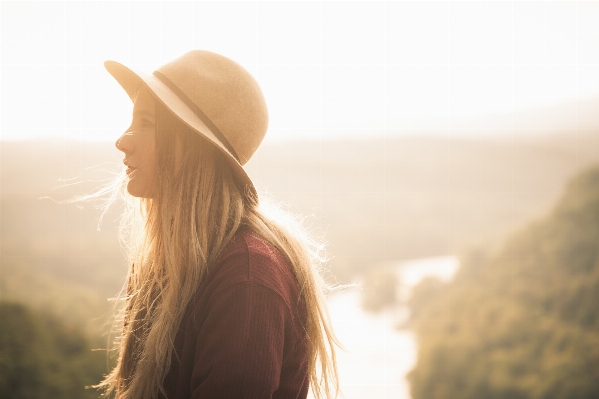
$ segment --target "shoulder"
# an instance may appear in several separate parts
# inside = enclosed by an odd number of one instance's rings
[[[172,381],[184,381],[182,386],[189,387],[193,394],[184,397],[270,397],[283,386],[306,390],[306,373],[308,361],[308,342],[306,338],[306,315],[304,303],[300,298],[300,291],[291,266],[282,253],[264,239],[253,233],[239,232],[225,247],[218,259],[210,268],[183,320],[176,343],[177,356],[181,359]]]
[[[292,268],[285,256],[270,243],[255,233],[244,231],[236,234],[225,247],[215,264],[209,269],[207,279],[218,291],[230,288],[239,284],[247,284],[258,285],[275,292],[286,302],[287,306],[291,307],[293,301],[299,297],[299,288]]]

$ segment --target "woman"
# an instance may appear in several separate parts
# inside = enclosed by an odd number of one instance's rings
[[[337,342],[332,330],[322,292],[326,287],[316,270],[318,250],[297,230],[290,230],[264,215],[259,208],[255,188],[242,167],[250,158],[264,137],[268,121],[267,108],[260,88],[251,75],[238,64],[220,55],[206,51],[192,51],[158,69],[153,75],[134,72],[119,63],[108,61],[104,64],[134,102],[132,125],[115,143],[124,154],[127,192],[139,201],[133,219],[127,225],[130,230],[130,268],[122,312],[123,320],[117,365],[99,386],[120,399],[139,398],[306,398],[309,384],[317,397],[336,395],[338,390],[334,346]]]

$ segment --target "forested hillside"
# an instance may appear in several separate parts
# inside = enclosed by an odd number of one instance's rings
[[[410,375],[413,399],[589,399],[599,397],[599,167],[573,178],[555,209],[547,216],[510,237],[500,251],[487,257],[479,251],[463,258],[462,267],[452,283],[444,285],[434,280],[427,280],[418,287],[411,301],[412,325],[416,330],[419,346],[418,363]]]
[[[582,168],[599,160],[599,136],[590,134],[573,139],[570,135],[534,140],[487,140],[432,138],[402,138],[382,140],[265,144],[246,167],[260,191],[275,200],[289,204],[294,211],[309,216],[306,221],[328,241],[332,272],[342,281],[350,281],[381,262],[428,256],[452,254],[473,242],[499,242],[506,232],[541,213],[558,197],[566,180]],[[33,315],[48,315],[69,329],[80,331],[88,342],[99,342],[98,347],[105,347],[112,305],[108,300],[118,292],[124,281],[127,266],[117,239],[118,207],[107,215],[98,231],[99,203],[64,203],[60,201],[91,192],[122,167],[122,157],[112,143],[89,143],[54,141],[1,143],[0,301],[24,303]],[[65,361],[61,379],[69,381],[71,366],[79,362],[59,351],[53,353]],[[95,370],[89,377],[98,380]]]
[[[23,304],[0,302],[0,399],[61,399],[73,398],[82,399],[99,397],[97,390],[84,388],[98,383],[107,370],[106,351],[91,351],[101,345],[99,341],[92,342],[81,329],[65,323],[54,315],[33,311]]]

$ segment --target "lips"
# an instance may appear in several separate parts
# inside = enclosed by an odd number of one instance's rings
[[[127,161],[123,161],[124,165],[127,166],[126,172],[128,176],[129,175],[134,171],[137,169],[137,168],[130,166]]]

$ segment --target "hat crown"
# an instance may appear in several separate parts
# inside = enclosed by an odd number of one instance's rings
[[[268,125],[268,113],[266,103],[262,92],[258,84],[251,74],[240,65],[224,56],[204,50],[194,50],[160,67],[156,72],[163,75],[185,95],[214,125],[222,134],[236,154],[240,163],[245,164],[252,156],[265,136]]]

